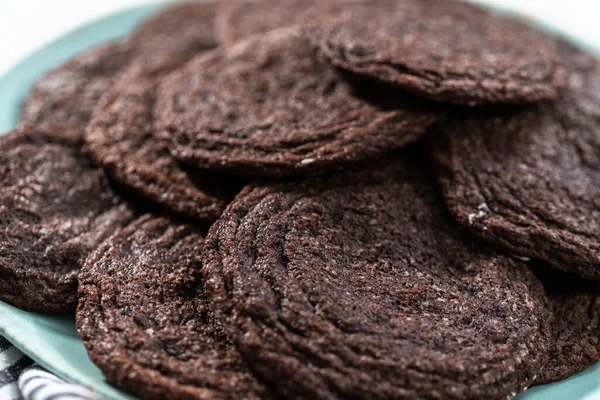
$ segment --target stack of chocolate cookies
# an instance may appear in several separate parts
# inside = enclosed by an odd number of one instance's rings
[[[467,3],[451,0],[267,0],[176,3],[142,24],[127,39],[87,52],[41,78],[24,104],[19,128],[0,139],[0,298],[23,309],[46,313],[75,313],[78,331],[91,357],[112,384],[147,399],[271,399],[506,399],[534,385],[562,380],[600,360],[600,61],[558,38],[545,34],[518,20],[504,18]]]

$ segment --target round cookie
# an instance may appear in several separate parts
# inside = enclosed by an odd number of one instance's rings
[[[561,52],[573,71],[567,89],[559,101],[521,109],[505,108],[459,113],[449,120],[439,124],[430,141],[430,155],[436,166],[438,178],[446,204],[457,220],[479,237],[498,247],[521,257],[544,260],[556,267],[592,279],[600,280],[600,187],[596,184],[600,178],[600,62],[565,44],[560,44]]]
[[[112,43],[84,53],[42,77],[34,86],[23,106],[19,122],[21,126],[34,125],[45,123],[65,125],[83,129],[87,124],[98,101],[112,87],[116,75],[133,63],[139,63],[149,70],[163,68],[171,62],[175,62],[186,54],[193,54],[217,46],[214,30],[215,3],[211,2],[180,3],[167,8],[139,26],[132,34],[131,38],[123,42]]]
[[[421,162],[409,159],[388,159],[364,169],[306,181],[246,187],[228,207],[219,221],[211,227],[205,243],[203,263],[207,294],[243,357],[262,380],[269,383],[283,398],[472,399],[502,399],[529,386],[548,360],[549,310],[541,284],[525,266],[510,258],[484,252],[456,229],[443,208]]]
[[[582,279],[576,276],[547,268],[538,268],[536,272],[538,277],[544,285],[553,307],[554,315],[554,344],[551,348],[549,361],[537,378],[535,384],[546,384],[562,380],[600,361],[600,283]]]
[[[319,58],[297,28],[283,28],[259,36],[255,36],[232,47],[219,49],[209,55],[198,57],[164,79],[160,86],[155,112],[155,122],[162,134],[172,138],[172,153],[178,159],[204,169],[224,171],[251,177],[272,177],[314,174],[379,155],[404,146],[420,138],[439,115],[438,106],[403,97],[385,87],[363,82],[348,83],[348,79]]]
[[[132,67],[118,80],[110,91],[101,100],[87,129],[86,142],[90,152],[98,164],[102,165],[110,177],[151,201],[177,213],[201,220],[215,220],[223,210],[227,200],[233,197],[240,187],[233,179],[224,182],[222,178],[208,172],[196,171],[189,168],[185,169],[171,156],[166,142],[154,137],[153,120],[152,115],[156,92],[156,74],[147,74],[142,68]]]
[[[560,62],[552,43],[541,34],[522,22],[503,18],[466,2],[429,0],[377,0],[349,2],[337,18],[315,18],[306,29],[312,40],[335,65],[436,100],[470,104],[485,103],[515,103],[554,99],[557,95],[557,89],[564,83],[567,72]]]
[[[79,303],[76,316],[77,328],[92,360],[100,367],[109,382],[147,399],[256,399],[267,398],[267,392],[248,371],[221,326],[211,314],[203,289],[200,256],[203,244],[203,235],[193,227],[146,215],[111,236],[88,258],[80,274]]]
[[[82,140],[80,133],[62,128],[30,128],[14,131],[0,138],[0,174],[2,178],[0,194],[0,299],[27,310],[52,313],[73,311],[77,304],[77,272],[87,256],[104,238],[133,219],[132,211],[119,199],[110,186],[102,170],[94,167],[88,157],[81,151]]]
[[[158,83],[166,73],[183,64],[190,58],[217,45],[214,33],[214,15],[216,7],[214,3],[184,3],[166,10],[144,24],[132,37],[131,41],[146,43],[139,52],[148,52],[147,56],[140,56],[140,63],[132,66],[119,77],[110,91],[101,99],[87,129],[86,140],[90,153],[112,178],[148,199],[177,213],[201,220],[214,220],[219,216],[225,205],[225,200],[233,197],[239,188],[238,184],[230,179],[223,185],[223,178],[209,173],[182,168],[170,154],[167,141],[154,137],[153,111]],[[152,48],[161,50],[157,52],[147,51]]]
[[[23,105],[19,121],[20,126],[47,124],[57,124],[82,129],[86,126],[99,99],[112,85],[114,76],[130,63],[134,51],[132,45],[128,43],[113,43],[89,51],[75,58],[64,65],[44,75],[34,86]]]

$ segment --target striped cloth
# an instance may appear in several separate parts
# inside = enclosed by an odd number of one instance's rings
[[[4,338],[0,336],[0,400],[99,400],[98,396],[86,389],[76,385],[68,384],[41,368]]]

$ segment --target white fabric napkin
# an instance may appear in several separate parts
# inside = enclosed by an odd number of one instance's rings
[[[99,400],[100,398],[89,390],[77,385],[67,383],[48,372],[36,364],[4,338],[0,335],[0,400]]]

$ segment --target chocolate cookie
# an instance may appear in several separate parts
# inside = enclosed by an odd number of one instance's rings
[[[289,0],[285,1],[271,0],[264,0],[260,1],[221,1],[217,19],[217,33],[223,45],[230,46],[239,40],[255,34],[264,33],[275,29],[304,23],[315,15],[336,15],[347,2],[342,0]]]
[[[372,1],[356,1],[345,5],[343,13],[336,18],[327,17],[314,19],[306,29],[312,40],[335,65],[356,72],[437,100],[471,104],[480,103],[521,103],[555,98],[567,75],[551,42],[538,32],[520,21],[507,19],[487,12],[477,6],[458,1],[418,0],[376,0]]]
[[[147,74],[140,68],[134,67],[123,75],[101,101],[87,129],[86,140],[90,152],[96,161],[105,168],[110,177],[148,199],[173,211],[196,219],[214,220],[219,216],[225,205],[225,199],[232,198],[239,187],[233,180],[223,182],[209,172],[201,172],[182,168],[171,155],[166,142],[154,137],[153,120],[152,115],[156,92],[156,74]]]
[[[108,381],[147,399],[258,399],[267,397],[264,389],[248,371],[221,326],[211,314],[204,293],[200,257],[204,236],[193,227],[148,215],[137,220],[108,239],[88,258],[80,274],[79,301],[76,318],[77,328],[91,358],[105,374]]]
[[[436,165],[439,183],[447,205],[458,220],[478,236],[497,246],[518,256],[544,260],[563,270],[570,271],[591,279],[600,279],[600,187],[596,184],[600,179],[600,62],[562,43],[561,50],[573,71],[568,87],[562,98],[556,102],[523,109],[505,108],[474,112],[468,110],[441,124],[430,140],[431,157]]]
[[[528,268],[513,259],[484,252],[456,229],[446,215],[421,161],[388,159],[367,168],[317,179],[266,186],[248,186],[228,207],[219,221],[211,228],[206,239],[203,260],[207,293],[244,359],[261,378],[273,386],[283,398],[380,398],[503,399],[529,385],[548,359],[549,311],[541,285]]]
[[[371,83],[349,83],[347,79],[320,59],[297,28],[283,28],[247,40],[232,47],[219,49],[209,55],[196,58],[163,80],[160,86],[155,115],[157,125],[165,136],[172,136],[172,152],[176,158],[201,168],[233,172],[244,176],[257,177],[314,174],[379,155],[404,146],[420,138],[440,114],[435,105],[422,103]]]
[[[189,1],[178,3],[163,10],[139,26],[132,34],[130,39],[136,46],[136,62],[144,67],[148,71],[171,68],[178,66],[192,55],[214,48],[219,44],[215,31],[215,20],[219,2],[213,1]]]
[[[43,312],[66,312],[74,310],[77,303],[77,273],[85,258],[104,238],[133,219],[132,212],[114,193],[101,169],[96,168],[81,150],[82,141],[80,133],[62,128],[30,128],[12,132],[0,138],[0,173],[1,179],[0,202],[0,299],[24,309]]]
[[[146,198],[171,210],[190,217],[203,220],[215,220],[224,208],[226,198],[232,198],[239,188],[235,182],[229,181],[225,183],[213,174],[182,168],[170,154],[167,142],[154,137],[153,113],[158,83],[164,74],[183,64],[190,58],[217,45],[214,31],[214,17],[216,8],[214,3],[184,3],[166,10],[144,24],[132,37],[132,41],[144,43],[143,49],[137,51],[146,53],[140,60],[139,64],[133,66],[123,73],[110,91],[101,100],[87,129],[86,141],[90,152],[98,163],[104,167],[112,178],[134,190]],[[161,51],[147,51],[156,48]]]
[[[89,120],[92,112],[100,97],[112,86],[114,75],[130,63],[133,52],[133,46],[128,43],[113,43],[92,50],[81,55],[43,76],[35,85],[24,103],[19,120],[20,125],[58,124],[73,127],[77,129],[83,129]]]
[[[36,84],[23,105],[20,120],[21,126],[48,123],[72,126],[82,130],[86,126],[98,101],[111,87],[117,74],[135,62],[142,64],[148,69],[159,69],[172,61],[176,62],[184,54],[196,53],[216,46],[214,31],[215,4],[211,2],[200,3],[183,3],[167,8],[142,24],[132,35],[131,39],[124,42],[114,43],[95,49],[81,55],[43,76]]]
[[[582,279],[574,275],[546,268],[538,268],[535,272],[544,285],[553,306],[554,314],[554,330],[555,344],[551,347],[550,358],[548,363],[536,379],[536,384],[546,384],[564,379],[600,361],[600,283]]]

